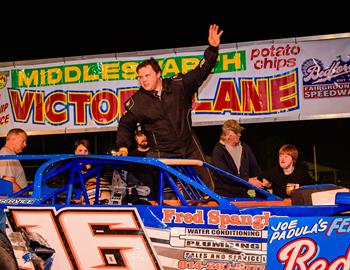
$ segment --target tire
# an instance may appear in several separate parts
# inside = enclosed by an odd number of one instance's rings
[[[11,244],[5,235],[1,232],[0,233],[0,269],[13,270],[17,270],[19,269],[13,252]]]

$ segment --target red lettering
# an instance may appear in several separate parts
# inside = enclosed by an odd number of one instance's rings
[[[51,123],[56,124],[62,124],[66,122],[67,122],[68,118],[67,105],[67,97],[65,93],[63,92],[53,92],[48,95],[45,102],[46,106],[46,117]]]
[[[271,79],[271,111],[277,111],[283,109],[288,109],[297,107],[298,105],[297,95],[296,72],[295,72]]]
[[[0,126],[3,125],[7,124],[9,121],[9,114],[5,115],[0,116]]]
[[[98,123],[104,125],[108,124],[112,122],[117,118],[118,114],[118,98],[115,94],[115,93],[111,91],[104,90],[95,94],[92,100],[91,107],[91,111],[93,119]]]
[[[288,243],[284,246],[281,249],[277,254],[277,258],[280,262],[285,264],[283,270],[292,270],[296,269],[305,270],[339,270],[337,269],[350,270],[350,246],[348,249],[345,256],[340,256],[337,258],[333,259],[330,264],[325,258],[319,258],[315,259],[315,255],[319,253],[317,244],[312,239],[306,238],[301,238],[294,241]]]
[[[13,110],[14,117],[17,122],[27,122],[29,117],[29,113],[34,101],[34,97],[35,93],[30,91],[26,91],[22,100],[20,92],[18,89],[9,89],[9,97],[11,101],[11,105]]]
[[[74,104],[74,108],[75,114],[74,112],[75,118],[75,124],[86,124],[87,122],[87,117],[86,113],[87,111],[86,109],[91,100],[92,93],[86,92],[69,92],[68,95],[68,102]]]
[[[240,111],[240,103],[238,95],[236,88],[236,86],[233,80],[220,80],[220,85],[218,90],[217,99],[214,105],[214,111],[228,111],[235,112]]]
[[[256,82],[252,80],[243,80],[241,81],[242,89],[243,100],[242,105],[242,111],[245,112],[267,112],[268,110],[268,80],[266,79],[260,79],[262,80],[257,80]]]

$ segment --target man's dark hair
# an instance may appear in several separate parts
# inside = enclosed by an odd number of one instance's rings
[[[161,72],[161,69],[157,61],[152,57],[149,59],[145,60],[139,64],[136,68],[136,72],[138,73],[139,71],[139,69],[143,68],[149,65],[152,67],[152,68],[156,73]]]

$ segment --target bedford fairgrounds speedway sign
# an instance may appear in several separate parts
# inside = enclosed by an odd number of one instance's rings
[[[350,33],[347,34],[277,40],[266,42],[227,44],[221,46],[218,61],[209,78],[202,86],[193,100],[193,113],[192,117],[194,125],[210,125],[221,124],[225,119],[234,118],[244,123],[349,117],[350,99]],[[198,47],[160,51],[153,51],[144,54],[126,53],[119,55],[103,55],[92,58],[83,57],[79,60],[56,59],[50,61],[20,62],[23,64],[0,65],[0,135],[5,136],[8,130],[15,127],[22,128],[32,134],[111,130],[116,129],[120,118],[124,111],[124,102],[139,88],[135,70],[138,63],[152,56],[160,62],[163,77],[170,77],[180,72],[185,73],[193,69],[200,61],[205,47]]]

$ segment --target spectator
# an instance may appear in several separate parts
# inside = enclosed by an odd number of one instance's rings
[[[128,154],[131,156],[147,157],[147,153],[150,149],[147,138],[143,131],[139,130],[135,132],[135,138],[134,136],[137,146],[137,147]]]
[[[214,147],[212,154],[212,159],[214,166],[239,177],[261,188],[262,184],[256,177],[261,171],[254,154],[248,144],[240,141],[241,133],[245,128],[239,125],[238,121],[232,120],[228,120],[224,122],[219,142]],[[235,183],[231,180],[223,176],[216,175],[215,180],[215,189],[218,194],[227,197],[247,197],[247,188]]]
[[[24,170],[19,160],[0,160],[0,177],[4,180],[12,182],[13,190],[15,193],[22,189],[28,185]],[[6,142],[4,147],[0,151],[0,155],[15,155],[21,153],[24,148],[26,147],[27,143],[27,136],[26,132],[22,129],[18,128],[15,128],[8,131],[6,138]]]
[[[88,140],[84,139],[79,139],[81,140],[77,140],[74,144],[74,154],[77,155],[89,155],[90,153],[90,144]],[[86,173],[91,167],[90,163],[89,165],[88,163],[82,170],[83,173]]]
[[[117,139],[118,155],[126,156],[131,145],[131,139],[137,127],[137,123],[140,123],[145,130],[150,147],[147,156],[162,158],[166,157],[171,158],[188,158],[204,160],[204,155],[199,143],[192,128],[191,113],[193,96],[209,75],[217,62],[220,39],[223,32],[217,25],[214,24],[209,26],[209,33],[208,38],[209,46],[204,53],[204,59],[201,60],[195,69],[185,74],[180,73],[170,78],[162,78],[162,71],[157,61],[153,58],[144,61],[137,66],[136,70],[141,88],[125,103],[126,113],[121,117],[118,128]],[[209,188],[213,188],[213,182],[208,170],[199,167],[196,171],[203,179]]]
[[[154,199],[157,194],[158,174],[153,168],[152,166],[146,165],[140,165],[136,166],[129,166],[128,170],[128,174],[127,183],[135,183],[147,186],[152,190],[150,194]],[[135,131],[135,140],[137,144],[137,148],[129,152],[129,156],[146,157],[149,150],[150,149],[146,135],[144,134],[142,130]],[[131,178],[134,176],[136,179]],[[137,179],[139,181],[134,181]]]
[[[298,149],[294,145],[288,144],[284,144],[279,150],[279,166],[274,167],[263,172],[259,174],[258,179],[262,181],[264,186],[267,187],[272,188],[274,194],[280,197],[285,198],[289,198],[292,190],[296,189],[303,185],[315,184],[313,180],[309,174],[305,169],[300,166],[296,166],[297,161],[298,157]]]
[[[110,183],[103,178],[101,176],[99,186],[100,190],[99,201],[98,199],[98,204],[106,204],[110,203],[111,191],[110,187]],[[90,144],[88,140],[84,139],[79,139],[81,140],[77,140],[74,144],[74,151],[75,155],[89,155],[90,153]],[[96,188],[96,178],[94,174],[91,178],[86,181],[85,186],[87,191],[90,204],[94,204],[95,200]],[[89,163],[81,170],[82,174],[83,174],[87,173],[92,167]],[[85,202],[84,198],[82,197],[80,202],[84,204]],[[79,188],[81,183],[79,183],[74,186]]]
[[[90,154],[90,144],[88,140],[84,139],[79,139],[81,140],[77,140],[74,144],[74,153],[77,155],[86,155]]]

